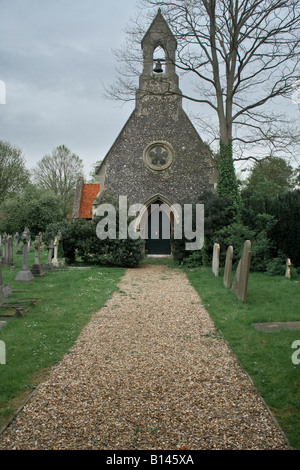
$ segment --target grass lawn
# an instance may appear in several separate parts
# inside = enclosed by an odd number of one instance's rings
[[[4,303],[14,303],[22,300],[27,311],[24,317],[0,318],[0,321],[8,321],[0,333],[0,340],[4,341],[6,350],[6,364],[0,364],[0,430],[33,389],[46,375],[50,367],[60,360],[63,356],[74,343],[83,326],[88,322],[94,312],[98,311],[117,288],[118,283],[125,270],[121,268],[88,267],[78,269],[78,267],[68,267],[49,272],[31,282],[13,282],[22,264],[22,255],[14,255],[15,271],[7,267],[2,268],[4,284],[8,284],[13,291],[12,295],[6,299]],[[27,299],[40,299],[36,306],[30,306]],[[34,263],[34,253],[29,252],[29,267]],[[42,253],[41,261],[44,265],[47,260],[47,255]],[[0,315],[9,312],[0,308]]]
[[[12,317],[7,319],[7,324],[0,332],[0,340],[4,341],[6,346],[6,365],[0,365],[0,428],[6,423],[36,385],[45,377],[50,367],[60,360],[74,343],[84,324],[88,322],[94,312],[100,309],[116,289],[119,281],[125,270],[120,268],[88,267],[81,269],[74,267],[67,267],[50,273],[29,283],[15,283],[14,280],[22,263],[22,256],[15,255],[15,271],[3,267],[3,279],[13,290],[13,294],[6,301],[12,303],[22,299],[28,310],[24,318]],[[300,280],[289,280],[283,277],[272,277],[258,273],[250,273],[247,301],[245,305],[238,300],[233,292],[223,286],[222,269],[218,278],[213,275],[210,268],[183,268],[188,278],[198,292],[203,303],[217,327],[222,333],[243,367],[251,377],[258,390],[272,411],[289,440],[293,448],[300,449],[300,365],[294,365],[291,359],[294,350],[290,347],[295,340],[300,340],[300,330],[285,330],[268,333],[260,332],[254,329],[251,323],[274,321],[291,321],[300,320]],[[154,259],[143,261],[147,263],[166,264],[170,269],[179,267],[171,260]],[[26,300],[35,298],[40,299],[37,306],[30,306]],[[29,253],[29,266],[33,264],[34,254]],[[41,262],[46,263],[46,253]]]
[[[209,268],[198,268],[192,269],[184,268],[188,278],[198,292],[203,303],[217,327],[222,333],[244,369],[251,377],[260,394],[268,405],[294,449],[300,449],[300,364],[296,365],[292,362],[292,355],[295,351],[291,346],[295,340],[300,340],[300,330],[285,330],[269,332],[260,332],[253,327],[252,323],[279,321],[300,321],[300,280],[290,280],[280,276],[273,277],[260,273],[250,273],[249,279],[247,300],[246,304],[238,300],[233,292],[223,286],[223,273],[220,269],[220,275],[217,279]]]

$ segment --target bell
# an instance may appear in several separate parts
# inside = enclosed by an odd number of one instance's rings
[[[156,73],[162,73],[163,71],[161,63],[159,59],[158,59],[155,66],[154,71]]]

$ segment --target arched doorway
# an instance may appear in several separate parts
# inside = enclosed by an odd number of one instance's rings
[[[171,255],[171,223],[169,215],[165,212],[164,208],[164,204],[160,203],[155,203],[148,207],[148,216],[146,224],[146,232],[147,236],[146,241],[146,253],[151,255],[155,254],[164,255]]]
[[[141,212],[137,222],[137,226],[141,232],[141,236],[146,242],[146,253],[152,255],[170,255],[172,251],[171,239],[174,231],[174,218],[177,219],[180,215],[178,212],[178,208],[170,201],[165,197],[159,194],[156,194],[143,203],[144,211]]]

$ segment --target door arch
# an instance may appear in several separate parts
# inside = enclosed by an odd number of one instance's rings
[[[171,240],[174,227],[174,217],[177,218],[178,216],[176,209],[168,199],[161,195],[158,194],[148,199],[144,204],[145,209],[143,213],[140,214],[139,225],[142,238],[144,238],[146,242],[146,250],[147,254],[161,254],[170,255],[172,251]]]
[[[146,250],[147,254],[163,254],[167,255],[171,254],[171,222],[169,217],[162,207],[165,205],[157,203],[151,205],[148,209],[148,215],[146,225],[146,231],[147,235],[146,242]]]

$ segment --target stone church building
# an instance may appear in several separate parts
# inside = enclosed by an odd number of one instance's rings
[[[201,196],[206,192],[215,190],[217,178],[216,168],[209,149],[202,140],[182,107],[182,94],[179,88],[179,80],[175,70],[175,57],[177,46],[176,40],[162,14],[160,9],[141,42],[143,54],[143,70],[139,80],[139,86],[136,96],[136,102],[134,110],[97,170],[97,174],[100,185],[100,195],[107,190],[115,196],[117,201],[119,196],[127,196],[129,205],[140,203],[147,207],[150,216],[152,204],[181,205],[201,202]],[[170,240],[164,241],[160,232],[158,238],[151,240],[150,234],[146,244],[147,253],[170,253]],[[172,231],[172,218],[162,211],[161,218],[169,217]],[[158,50],[162,57],[157,58]]]

